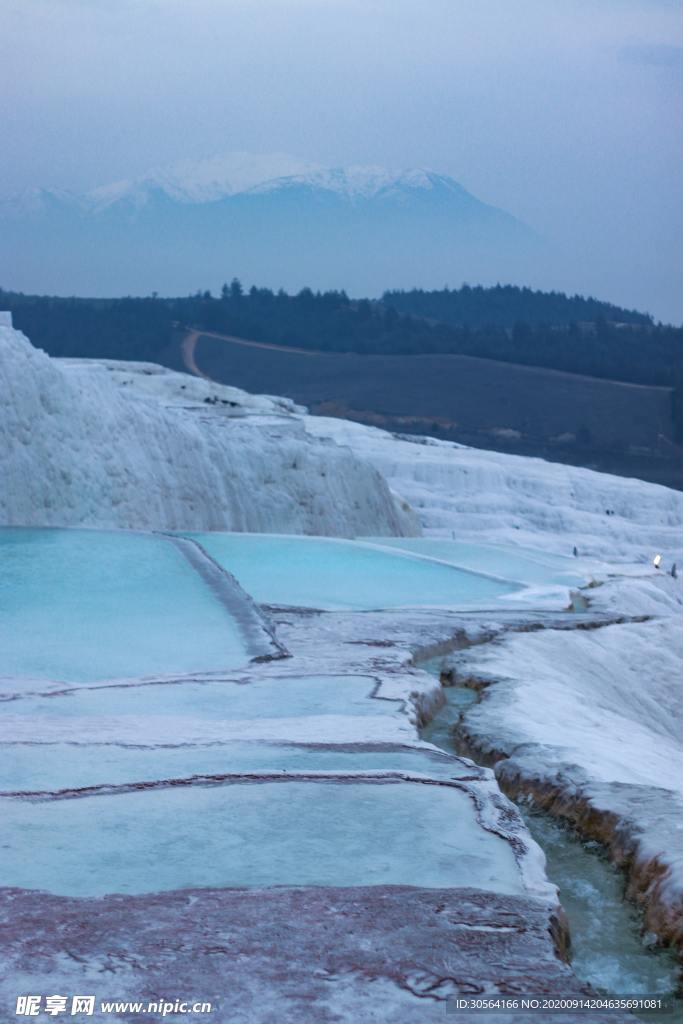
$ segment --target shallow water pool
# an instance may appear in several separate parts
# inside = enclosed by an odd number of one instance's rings
[[[515,590],[515,585],[494,580],[447,565],[412,557],[407,553],[380,550],[368,545],[337,539],[228,533],[192,534],[218,563],[236,576],[243,587],[260,603],[326,609],[348,609],[359,610],[419,606],[489,607],[500,597]]]
[[[151,747],[146,748],[116,745],[34,744],[8,744],[0,746],[0,792],[54,791],[100,785],[119,785],[163,779],[187,778],[193,775],[267,771],[363,771],[390,770],[420,773],[445,779],[462,774],[462,764],[436,752],[389,745],[350,745],[342,747],[247,741],[235,741],[208,746]]]
[[[585,582],[584,577],[578,572],[573,558],[486,544],[470,544],[442,538],[421,537],[417,538],[363,538],[364,542],[408,552],[441,561],[474,572],[489,574],[493,576],[525,584],[580,586]]]
[[[311,715],[395,715],[401,708],[401,702],[373,698],[376,681],[367,676],[330,676],[284,677],[241,682],[187,682],[98,687],[74,689],[52,695],[32,695],[0,703],[0,714],[41,716],[93,716],[97,717],[171,715],[218,720],[257,720],[299,717]]]
[[[161,537],[125,532],[20,528],[0,530],[0,642],[2,675],[81,682],[112,678],[230,668],[247,663],[249,656],[236,622],[174,545]]]
[[[510,844],[477,824],[473,802],[466,793],[451,787],[400,782],[317,782],[285,781],[176,788],[70,799],[31,801],[6,797],[0,799],[6,839],[0,847],[0,878],[3,884],[73,896],[152,892],[198,886],[355,885],[419,885],[423,887],[473,887],[514,894],[523,893],[522,879]]]

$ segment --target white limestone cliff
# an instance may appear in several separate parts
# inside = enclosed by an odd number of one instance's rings
[[[292,402],[247,394],[148,365],[50,359],[19,332],[0,325],[0,522],[4,525],[118,527],[122,528],[227,530],[318,534],[344,536],[365,533],[400,535],[419,532],[409,508],[396,501],[379,472],[337,443],[308,436]]]

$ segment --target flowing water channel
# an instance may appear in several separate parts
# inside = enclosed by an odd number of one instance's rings
[[[611,864],[599,844],[582,842],[576,833],[547,814],[522,803],[518,805],[531,834],[544,851],[547,863],[547,875],[560,889],[560,899],[569,920],[572,947],[571,954],[572,967],[579,978],[605,994],[622,995],[669,993],[676,990],[679,974],[676,958],[670,951],[655,947],[642,932],[642,919],[637,909],[624,900],[624,876]],[[421,733],[421,738],[450,753],[458,753],[453,731],[461,716],[477,699],[477,692],[466,687],[444,686],[445,705]],[[672,1013],[644,1015],[642,1019],[680,1024],[683,1020],[683,1001],[678,1000]],[[439,676],[442,658],[420,663],[421,668]]]

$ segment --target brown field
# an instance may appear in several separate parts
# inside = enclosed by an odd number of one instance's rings
[[[544,457],[683,488],[683,449],[672,442],[671,394],[668,388],[635,385],[460,355],[391,356],[317,353],[265,345],[219,335],[194,332],[179,338],[167,363],[255,392],[287,395],[320,414],[341,416],[400,432],[427,434],[480,447]]]

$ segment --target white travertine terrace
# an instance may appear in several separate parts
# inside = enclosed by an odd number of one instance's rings
[[[3,399],[0,415],[0,449],[3,455],[0,494],[0,521],[3,525],[78,526],[161,529],[193,529],[299,533],[344,536],[365,533],[399,535],[419,532],[413,514],[394,499],[380,474],[346,448],[307,435],[289,400],[252,395],[149,365],[53,359],[31,345],[22,333],[0,326],[0,383]]]

